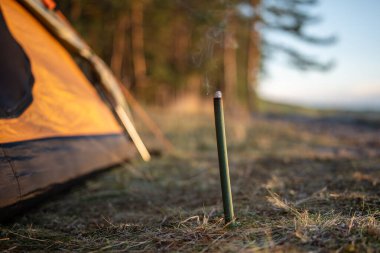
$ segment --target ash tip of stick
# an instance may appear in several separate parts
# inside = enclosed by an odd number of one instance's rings
[[[214,97],[215,98],[222,98],[222,92],[220,91],[216,91]]]

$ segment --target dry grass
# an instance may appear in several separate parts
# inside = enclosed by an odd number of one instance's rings
[[[157,114],[157,118],[173,142],[181,151],[175,154],[162,156],[149,163],[145,163],[135,160],[85,182],[82,186],[72,189],[69,193],[48,202],[11,223],[0,227],[0,251],[104,251],[123,252],[127,251],[144,252],[161,251],[202,252],[375,252],[380,250],[380,198],[379,194],[380,162],[380,130],[369,126],[323,122],[302,122],[283,119],[270,119],[257,117],[247,123],[236,117],[227,117],[232,187],[236,214],[240,225],[232,228],[225,226],[223,219],[212,115]]]

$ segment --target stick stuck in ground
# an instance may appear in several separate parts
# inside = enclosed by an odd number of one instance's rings
[[[214,110],[216,133],[217,144],[220,176],[222,193],[224,213],[226,223],[234,223],[234,213],[233,206],[231,189],[229,171],[228,158],[226,140],[223,107],[222,95],[221,91],[216,91],[214,98]]]

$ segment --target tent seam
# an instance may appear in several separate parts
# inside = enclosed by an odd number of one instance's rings
[[[12,171],[17,182],[19,195],[19,199],[21,199],[21,189],[18,177],[15,170],[15,167],[13,163],[8,155],[4,149],[2,145],[0,145],[2,151]]]

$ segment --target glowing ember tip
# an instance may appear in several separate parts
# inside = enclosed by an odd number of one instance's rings
[[[220,91],[216,91],[214,97],[215,98],[222,98],[222,92]]]

